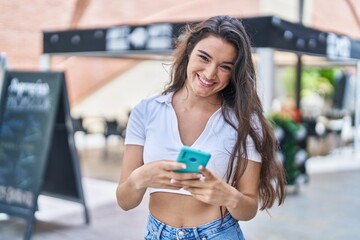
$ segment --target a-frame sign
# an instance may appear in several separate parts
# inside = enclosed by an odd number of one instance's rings
[[[6,71],[3,81],[0,102],[0,212],[24,218],[27,222],[24,239],[30,239],[35,221],[35,213],[38,209],[37,202],[39,193],[77,202],[83,205],[85,222],[89,224],[89,216],[83,192],[78,154],[76,150],[65,80],[63,72],[32,72]]]

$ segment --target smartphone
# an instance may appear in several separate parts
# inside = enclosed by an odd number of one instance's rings
[[[207,152],[192,148],[187,146],[183,146],[178,156],[176,161],[187,164],[186,165],[186,169],[181,169],[175,170],[175,172],[179,172],[198,173],[200,172],[198,168],[201,165],[205,167],[207,164],[211,156],[211,154]]]

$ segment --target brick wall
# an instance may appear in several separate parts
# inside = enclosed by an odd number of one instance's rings
[[[356,21],[351,11],[349,3],[354,6],[357,16],[360,23],[360,0],[338,0],[334,1],[324,0],[313,0],[312,16],[311,23],[311,27],[322,29],[326,31],[333,32],[350,36],[354,38],[360,39],[360,25]]]
[[[151,1],[145,0],[47,0],[34,0],[30,1],[20,0],[0,0],[0,51],[7,53],[10,70],[39,70],[39,63],[42,50],[42,30],[56,30],[76,28],[105,27],[115,25],[170,21],[182,21],[202,19],[215,15],[226,14],[241,16],[261,15],[260,0],[244,0],[240,1],[234,0],[201,0],[197,1],[189,0],[176,1],[162,0]],[[67,77],[71,104],[77,103],[122,72],[132,67],[137,61],[130,60],[70,57],[55,57],[52,62],[52,68],[56,70],[65,70]],[[311,16],[310,21],[306,23],[313,27],[344,34],[360,39],[360,27],[353,16],[349,6],[349,1],[355,8],[358,18],[360,18],[360,0],[339,0],[335,1],[321,0],[308,0],[305,4],[311,4]]]
[[[204,0],[200,1],[186,0],[179,1],[161,0],[152,1],[146,0],[49,0],[34,0],[30,1],[20,0],[0,0],[0,51],[7,53],[10,70],[38,70],[42,48],[42,31],[75,28],[105,27],[113,25],[142,23],[156,21],[180,21],[191,19],[200,19],[208,16],[221,14],[244,15],[255,15],[258,10],[257,1],[251,0],[236,1],[232,0],[223,0],[219,6],[219,0]],[[133,60],[69,57],[55,57],[52,62],[52,69],[65,71],[69,90],[70,103],[74,105],[82,100],[122,72],[132,67],[137,62]]]

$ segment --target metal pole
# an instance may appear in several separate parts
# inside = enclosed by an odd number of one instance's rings
[[[2,89],[4,78],[5,72],[8,66],[7,65],[7,57],[5,53],[1,52],[0,53],[0,100],[1,98]]]
[[[6,53],[2,52],[0,52],[0,68],[1,70],[5,70],[7,67],[7,57]]]
[[[299,12],[297,13],[299,13],[298,17],[300,18],[298,19],[300,24],[303,24],[303,20],[304,0],[299,0],[299,6],[298,4],[299,8],[298,6],[299,10],[298,8]]]
[[[297,52],[296,57],[297,55],[296,74],[295,93],[296,108],[299,109],[300,109],[301,94],[301,83],[302,63],[302,54]],[[303,25],[303,14],[304,4],[304,0],[299,0],[298,11],[298,20],[299,24]]]
[[[299,109],[300,109],[301,94],[301,83],[302,65],[302,58],[301,54],[297,54],[296,74],[295,92],[296,108]]]
[[[355,84],[356,88],[355,93],[355,130],[354,143],[354,147],[355,155],[360,155],[360,61],[357,61],[357,66]]]

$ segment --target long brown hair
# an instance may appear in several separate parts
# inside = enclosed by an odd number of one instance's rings
[[[174,54],[174,60],[171,70],[171,81],[162,94],[176,92],[184,86],[186,78],[186,71],[190,55],[197,43],[210,35],[218,37],[232,44],[237,50],[237,55],[230,80],[228,86],[221,91],[222,101],[222,113],[226,122],[232,126],[237,132],[237,139],[231,155],[226,176],[227,183],[235,187],[240,178],[244,173],[248,163],[247,150],[247,137],[249,136],[253,139],[256,149],[261,155],[261,168],[259,190],[259,194],[261,206],[260,210],[271,208],[277,197],[279,205],[284,202],[285,194],[285,183],[284,170],[282,164],[276,159],[276,150],[277,146],[272,127],[264,115],[261,103],[256,90],[256,76],[251,53],[251,46],[250,41],[240,20],[229,16],[216,16],[200,23],[196,23],[188,25],[183,33],[179,38]],[[236,118],[236,122],[232,119],[234,114]]]

